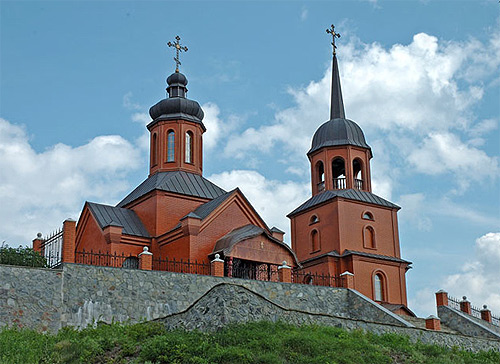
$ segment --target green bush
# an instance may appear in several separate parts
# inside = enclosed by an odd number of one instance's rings
[[[39,252],[35,251],[32,248],[19,246],[18,248],[13,248],[8,246],[4,241],[0,247],[0,264],[36,267],[47,267],[47,261]]]

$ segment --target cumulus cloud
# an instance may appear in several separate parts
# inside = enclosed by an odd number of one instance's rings
[[[483,97],[485,78],[495,74],[500,64],[500,40],[496,35],[487,45],[473,39],[461,43],[440,41],[436,37],[419,32],[408,45],[397,44],[387,49],[376,43],[365,44],[353,38],[348,44],[339,46],[339,63],[347,117],[356,121],[365,132],[370,145],[390,144],[386,149],[397,150],[401,158],[390,157],[385,159],[386,167],[378,160],[378,168],[395,169],[410,162],[417,167],[410,173],[450,173],[459,176],[469,167],[486,166],[476,176],[478,181],[487,176],[498,175],[498,162],[479,148],[483,142],[482,135],[496,128],[497,120],[493,119],[477,121],[474,116],[474,108]],[[243,159],[251,158],[256,153],[274,153],[277,148],[283,148],[288,155],[304,155],[310,146],[310,139],[319,125],[328,119],[331,71],[330,67],[320,81],[313,81],[303,88],[290,88],[288,92],[293,99],[293,106],[276,112],[272,121],[258,127],[251,127],[228,139],[225,149],[227,155]],[[386,195],[390,196],[397,175],[377,172],[374,167],[374,185]],[[431,160],[441,159],[428,169],[424,168],[424,157],[434,152]],[[457,192],[468,187],[464,180],[457,179]],[[383,154],[377,149],[377,159]]]
[[[475,240],[475,256],[458,273],[450,275],[443,281],[443,287],[451,295],[458,297],[467,296],[470,301],[476,306],[482,307],[485,303],[494,312],[498,315],[500,312],[500,263],[500,232],[490,232]]]
[[[285,239],[290,245],[290,222],[286,215],[310,197],[310,187],[309,183],[303,184],[290,181],[269,180],[259,173],[251,170],[235,170],[212,175],[208,179],[223,188],[229,190],[239,187],[240,189],[263,219],[270,227],[275,226],[284,231],[285,231]]]
[[[85,199],[94,199],[101,202],[115,202],[119,195],[129,188],[126,178],[127,174],[140,166],[140,152],[130,143],[118,135],[98,136],[82,146],[74,147],[59,143],[38,154],[30,145],[26,131],[23,127],[9,123],[6,119],[0,119],[0,199],[1,203],[0,208],[0,241],[4,240],[13,245],[26,244],[32,240],[37,231],[59,227],[66,217],[77,218]]]

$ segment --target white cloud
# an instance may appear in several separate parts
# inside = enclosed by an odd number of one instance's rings
[[[140,110],[142,107],[138,104],[132,101],[133,96],[132,92],[129,92],[123,96],[123,105],[126,109],[133,110]]]
[[[473,305],[481,307],[485,303],[496,315],[500,314],[500,232],[491,232],[482,236],[476,240],[474,257],[458,273],[448,276],[443,283],[443,288],[451,295],[457,297],[467,296]]]
[[[303,21],[307,20],[308,16],[308,10],[305,6],[303,7],[302,7],[300,15],[300,20]]]
[[[416,193],[412,194],[408,194],[400,196],[399,204],[403,207],[400,214],[400,219],[404,219],[408,221],[411,221],[414,226],[416,226],[418,230],[423,231],[430,231],[432,227],[432,221],[426,214],[427,210],[429,212],[428,205],[425,200],[425,195],[422,193]]]
[[[285,239],[290,244],[290,222],[286,215],[310,197],[310,185],[297,183],[290,181],[269,180],[259,173],[255,171],[247,170],[235,170],[212,175],[208,179],[223,188],[229,190],[239,187],[240,189],[263,219],[270,227],[275,226],[286,232]]]
[[[30,145],[24,128],[0,118],[0,202],[0,241],[5,240],[12,245],[27,244],[35,237],[37,231],[59,227],[66,217],[77,218],[84,201],[89,198],[102,202],[113,202],[129,187],[125,176],[140,165],[140,153],[133,145],[118,135],[98,136],[82,146],[74,147],[59,143],[40,153],[36,152]]]
[[[451,173],[457,176],[466,176],[468,166],[480,173],[473,176],[478,180],[498,173],[498,162],[479,149],[483,141],[479,136],[495,128],[497,120],[476,121],[473,108],[484,95],[483,78],[495,73],[500,62],[496,57],[500,52],[500,41],[494,37],[488,45],[473,39],[462,43],[438,41],[436,37],[422,33],[414,35],[411,43],[407,45],[396,44],[387,50],[377,43],[363,44],[358,39],[339,47],[339,61],[346,112],[347,117],[356,121],[366,133],[369,144],[389,143],[387,150],[398,150],[399,159],[393,155],[383,161],[377,160],[379,168],[386,169],[389,173],[382,174],[374,168],[374,187],[381,190],[385,196],[390,196],[400,166],[407,166],[407,157],[417,168],[406,173]],[[258,153],[275,153],[277,148],[282,148],[290,155],[304,155],[310,147],[310,140],[318,126],[328,119],[331,72],[330,68],[319,81],[310,82],[306,87],[288,89],[295,103],[292,107],[277,111],[272,122],[260,126],[248,128],[238,135],[231,135],[225,147],[226,155],[246,160]],[[424,168],[425,159],[419,160],[419,156],[430,154],[429,147],[440,154],[432,156],[434,161],[440,156],[440,162]],[[465,178],[457,180],[457,191],[462,192],[468,185]],[[451,143],[458,143],[450,150],[445,150]],[[376,149],[377,159],[384,155]],[[479,171],[479,162],[485,167]]]

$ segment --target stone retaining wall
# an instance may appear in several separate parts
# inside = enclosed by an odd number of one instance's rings
[[[176,327],[208,329],[219,327],[231,322],[242,322],[250,320],[280,320],[296,324],[312,323],[341,326],[350,329],[361,328],[378,333],[393,332],[409,335],[412,339],[450,346],[459,345],[471,350],[490,348],[500,351],[500,341],[490,340],[416,329],[408,322],[353,290],[286,283],[268,282],[165,272],[91,266],[75,264],[65,264],[62,270],[53,270],[0,265],[0,325],[14,325],[54,332],[65,326],[82,328],[100,321],[109,322],[137,322],[162,318],[167,327]]]

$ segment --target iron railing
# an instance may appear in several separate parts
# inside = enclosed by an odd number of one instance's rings
[[[263,281],[277,282],[279,281],[278,270],[279,265],[266,263],[246,265],[242,265],[234,264],[230,261],[225,261],[225,276],[235,278],[247,279]]]
[[[100,252],[102,251],[95,252],[91,250],[87,251],[84,250],[79,252],[75,252],[75,263],[81,264],[124,268],[135,269],[139,269],[139,260],[137,256],[121,254],[105,252]]]
[[[361,179],[354,179],[354,187],[357,189],[362,190],[363,188],[363,180]]]
[[[336,287],[344,287],[345,285],[344,281],[344,277],[337,276],[333,276],[328,274],[323,274],[307,272],[297,271],[292,271],[292,283],[315,285],[315,286]]]
[[[461,302],[459,299],[449,296],[448,297],[448,306],[453,308],[462,312],[461,310],[460,303]],[[482,319],[481,311],[483,311],[479,308],[471,305],[471,311],[470,315],[476,318],[481,319]],[[498,317],[492,314],[491,316],[492,320],[491,323],[496,326],[500,326],[500,317]],[[463,300],[466,300],[466,297],[464,295]],[[484,309],[486,309],[486,306],[484,306]]]
[[[500,317],[492,315],[492,321],[491,323],[496,326],[499,326],[500,328]]]
[[[164,259],[160,258],[153,258],[153,270],[166,271],[180,273],[185,273],[205,275],[211,275],[210,263],[194,261],[179,259],[181,260],[171,259],[166,258]]]
[[[482,318],[481,315],[481,310],[478,308],[471,305],[471,316],[473,316],[480,319]]]
[[[0,264],[22,266],[33,267],[46,268],[50,268],[49,262],[57,262],[61,260],[59,253],[49,254],[51,253],[47,252],[46,256],[42,256],[40,252],[30,249],[21,247],[15,248],[9,247],[3,244],[0,247]],[[52,267],[56,268],[57,266]]]
[[[448,297],[448,306],[453,308],[459,311],[461,310],[460,305],[460,300],[456,298],[449,296]]]
[[[46,259],[48,268],[55,268],[59,267],[62,261],[62,255],[63,233],[63,228],[55,231],[48,237],[42,240],[40,247],[40,251],[42,256]]]
[[[333,178],[333,188],[336,189],[346,189],[346,178],[344,177],[342,178]]]

